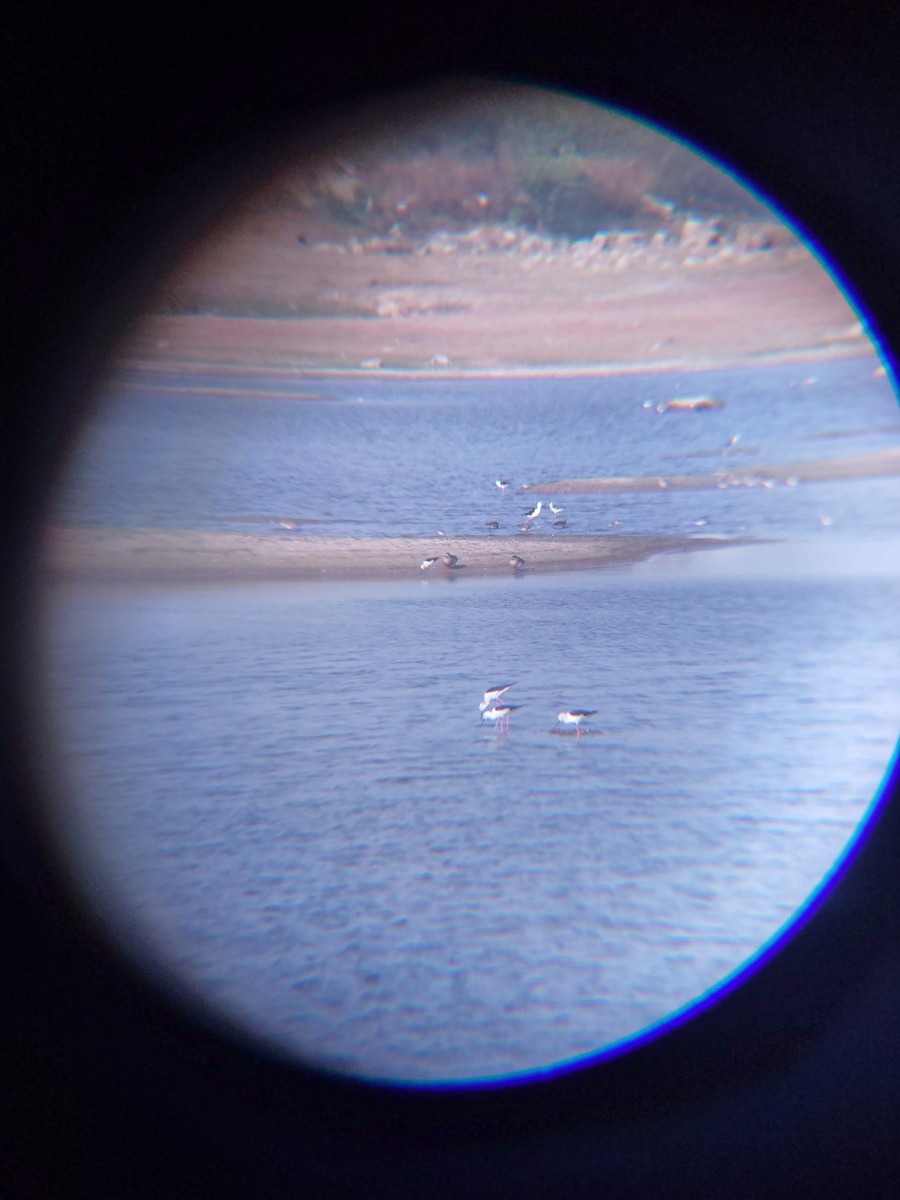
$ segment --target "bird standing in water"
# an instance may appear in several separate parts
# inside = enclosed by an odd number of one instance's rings
[[[496,727],[499,732],[508,732],[509,724],[509,714],[523,706],[517,705],[504,705],[485,710],[482,716],[482,721],[489,720],[496,722]]]
[[[597,710],[565,710],[558,713],[558,721],[565,725],[575,725],[576,737],[581,737],[581,724],[596,714]]]

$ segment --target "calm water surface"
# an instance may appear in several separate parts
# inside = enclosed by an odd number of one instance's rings
[[[630,570],[484,582],[66,591],[52,605],[53,697],[73,791],[63,821],[81,852],[80,868],[108,911],[118,910],[126,941],[187,980],[204,997],[287,1052],[372,1077],[424,1081],[475,1078],[527,1071],[585,1054],[638,1031],[702,994],[770,939],[833,866],[876,794],[900,728],[900,571],[868,567],[849,574],[839,556],[814,579],[738,560],[727,550]],[[479,726],[477,704],[485,685],[510,681],[518,704],[508,736]],[[562,705],[598,708],[594,735],[559,736],[554,715]]]
[[[890,479],[710,492],[564,499],[572,533],[604,531],[613,518],[628,532],[738,532],[779,540],[753,547],[674,556],[611,571],[488,580],[454,578],[395,583],[128,588],[60,587],[47,596],[45,678],[59,764],[68,782],[50,816],[88,890],[131,950],[284,1053],[373,1078],[426,1082],[497,1077],[550,1067],[628,1038],[710,990],[776,934],[833,869],[875,799],[900,731],[900,484]],[[298,534],[481,533],[488,518],[514,528],[526,503],[493,487],[498,475],[519,483],[577,475],[675,473],[853,454],[897,444],[899,419],[893,392],[868,358],[822,366],[596,380],[306,382],[327,398],[296,401],[298,381],[279,376],[241,379],[244,394],[212,398],[197,389],[235,388],[235,378],[121,376],[60,496],[57,520],[79,524],[250,529],[275,534],[278,515],[317,520]],[[510,682],[516,704],[508,735],[479,725],[477,705],[486,686]],[[727,402],[720,412],[661,416],[651,406],[671,396],[709,391]],[[591,733],[561,736],[555,715],[563,706],[598,709]]]
[[[602,378],[473,380],[305,379],[301,376],[132,373],[113,380],[108,400],[76,459],[69,486],[60,498],[59,519],[79,524],[222,529],[287,536],[485,534],[487,521],[498,520],[501,532],[515,531],[534,501],[513,492],[519,484],[596,475],[690,474],[859,454],[898,445],[900,416],[889,380],[873,374],[878,359],[867,356],[833,363]],[[695,520],[707,520],[707,532],[782,536],[815,533],[824,514],[836,534],[896,537],[900,481],[889,479],[777,487],[655,494],[565,497],[567,534],[606,532],[612,520],[618,533],[696,533]],[[725,407],[711,412],[658,414],[654,408],[671,397],[713,394]],[[308,521],[297,534],[277,530],[279,516]],[[493,485],[498,476],[513,483],[505,496]],[[540,520],[535,529],[553,533],[551,523]],[[311,392],[321,399],[295,399]]]

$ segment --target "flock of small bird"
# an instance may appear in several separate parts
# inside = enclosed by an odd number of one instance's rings
[[[448,552],[441,556],[427,557],[420,562],[420,570],[426,570],[434,567],[439,564],[450,570],[461,569],[463,565],[459,563],[458,556]],[[509,564],[516,573],[521,572],[525,566],[525,560],[514,553],[509,560]]]
[[[459,563],[458,556],[448,552],[440,556],[426,557],[420,563],[420,570],[425,571],[440,564],[449,570],[460,569],[463,564]],[[530,532],[532,522],[539,518],[544,508],[544,502],[539,500],[525,516],[520,528],[522,532]],[[551,501],[545,506],[553,516],[559,518],[553,522],[555,527],[566,528],[567,520],[559,515],[565,510]],[[525,560],[516,553],[509,558],[509,564],[516,574],[525,569]],[[504,493],[510,485],[510,481],[497,479],[494,484]],[[499,529],[500,524],[496,519],[486,523],[486,527],[493,531]]]
[[[540,517],[544,507],[543,501],[538,501],[532,510],[527,513],[519,527],[522,532],[530,532],[532,527],[531,523]],[[567,519],[561,516],[564,511],[563,506],[557,506],[551,500],[546,506],[549,511],[556,519],[553,523],[555,528],[566,528],[568,524]],[[496,479],[494,484],[503,494],[510,485],[510,480]],[[499,528],[499,522],[491,520],[486,527],[493,530]]]
[[[560,515],[565,511],[563,506],[558,506],[551,500],[546,503],[539,499],[525,515],[519,529],[525,533],[531,532],[533,523],[547,513],[556,518],[553,522],[554,528],[567,528],[568,520]],[[420,562],[420,569],[424,571],[440,564],[449,570],[462,568],[457,556],[448,552],[441,556],[427,557]],[[758,484],[765,486],[774,486],[774,480],[751,477],[735,479],[723,475],[719,480],[718,487],[742,484],[749,487]],[[513,554],[507,561],[517,575],[525,569],[525,560],[517,554]],[[504,494],[511,486],[511,480],[498,478],[493,483]],[[736,448],[740,435],[735,434],[722,451],[723,455]],[[822,528],[828,528],[834,523],[832,518],[819,514],[819,523]],[[705,516],[691,521],[693,527],[704,528],[709,522],[709,518]],[[491,520],[486,523],[487,530],[495,531],[500,528],[500,521]],[[668,488],[669,480],[660,477],[657,481],[660,488]],[[608,523],[607,529],[620,527],[620,520],[614,520]],[[784,481],[789,486],[793,486],[799,481],[792,477]],[[439,535],[445,536],[444,531],[439,529]]]
[[[493,722],[498,732],[508,732],[510,714],[523,706],[500,703],[501,697],[515,685],[509,684],[489,688],[484,692],[482,701],[479,705],[482,725],[485,721]],[[558,712],[557,719],[560,724],[575,727],[576,738],[581,737],[581,725],[597,714],[597,710],[568,709]]]

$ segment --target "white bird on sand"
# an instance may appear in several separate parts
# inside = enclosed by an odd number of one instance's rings
[[[586,721],[595,714],[599,710],[565,710],[558,713],[558,721],[565,725],[575,725],[576,737],[580,737],[582,722]]]
[[[485,720],[491,720],[495,722],[498,730],[504,732],[508,731],[509,723],[509,714],[522,706],[518,705],[506,705],[502,706],[497,706],[492,709],[486,710],[482,715],[482,722]]]
[[[504,685],[488,688],[484,693],[482,702],[479,706],[479,710],[483,713],[491,704],[496,702],[506,691],[516,685],[512,685]]]
[[[438,557],[430,557],[422,560],[420,564],[420,570],[424,570],[430,568],[438,561]]]

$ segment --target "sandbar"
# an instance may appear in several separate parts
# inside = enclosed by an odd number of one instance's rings
[[[738,464],[723,455],[723,465],[715,471],[704,474],[604,477],[557,480],[522,486],[518,491],[539,494],[573,494],[654,492],[665,489],[682,490],[701,490],[780,484],[790,485],[832,480],[846,480],[895,476],[900,475],[900,447],[858,455],[832,459],[760,466]]]
[[[326,580],[456,579],[491,576],[516,576],[510,560],[515,553],[525,560],[521,574],[592,569],[634,563],[656,555],[747,544],[749,539],[697,535],[689,536],[603,534],[554,536],[534,534],[428,538],[414,537],[324,537],[299,533],[269,535],[208,531],[55,527],[47,531],[41,559],[42,576],[49,582],[74,581],[168,583],[285,580],[307,581]],[[456,566],[447,569],[440,561],[422,571],[421,561],[448,553],[459,557]]]

